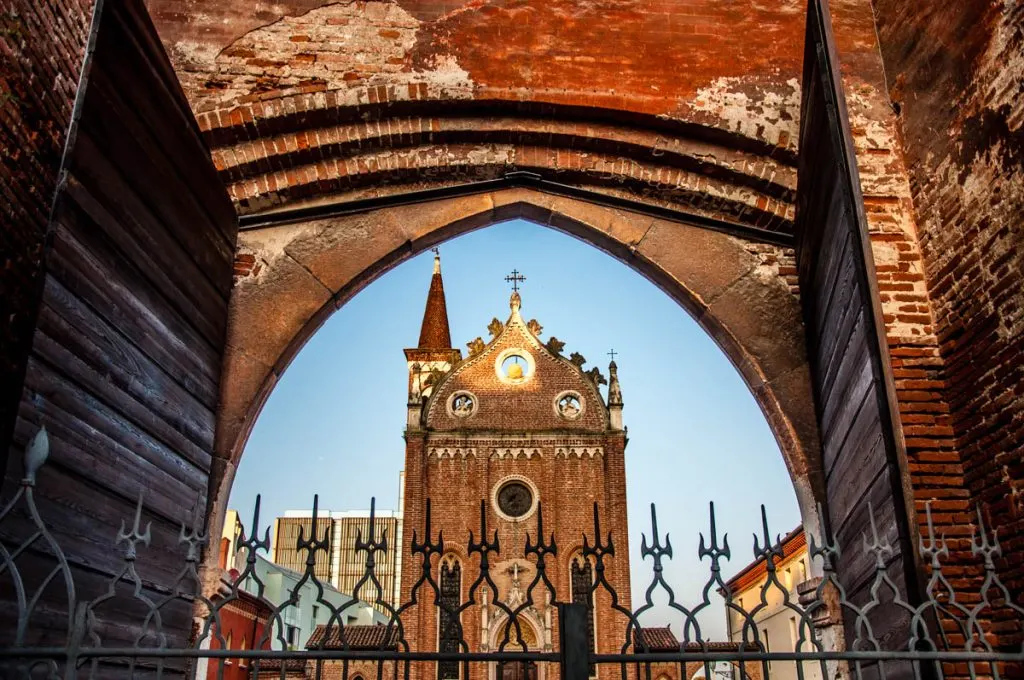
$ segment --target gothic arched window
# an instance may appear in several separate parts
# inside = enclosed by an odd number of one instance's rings
[[[570,573],[571,581],[571,600],[573,604],[585,604],[588,612],[587,621],[587,629],[588,643],[592,652],[596,652],[595,646],[594,623],[594,613],[592,592],[593,580],[593,574],[591,562],[581,554],[576,554],[571,561]],[[592,664],[589,673],[592,678],[596,675],[596,670]]]
[[[458,652],[460,638],[458,620],[456,612],[461,603],[461,566],[456,558],[448,557],[441,562],[439,585],[440,593],[438,647],[438,652]],[[455,661],[440,661],[438,665],[438,680],[449,680],[459,678],[459,663]]]

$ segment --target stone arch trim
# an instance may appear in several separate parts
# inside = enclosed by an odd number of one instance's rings
[[[385,194],[416,188],[499,178],[510,172],[525,171],[568,184],[628,195],[649,197],[711,217],[792,234],[796,179],[794,151],[710,126],[604,108],[496,100],[482,108],[480,103],[456,99],[360,104],[338,98],[296,95],[278,100],[241,104],[230,111],[202,114],[198,117],[215,163],[239,211],[244,214],[316,202]]]
[[[783,452],[809,532],[817,529],[815,503],[822,499],[819,444],[792,253],[783,248],[748,242],[732,236],[523,189],[511,189],[492,193],[377,210],[367,213],[241,233],[218,420],[216,450],[225,470],[215,472],[211,485],[215,512],[226,500],[234,470],[252,425],[280,375],[307,340],[329,315],[390,267],[442,241],[503,220],[520,217],[579,237],[636,269],[678,302],[715,340],[742,375],[765,414]],[[250,330],[253,319],[260,319],[260,330]]]

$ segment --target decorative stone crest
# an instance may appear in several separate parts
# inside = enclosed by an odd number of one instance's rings
[[[476,356],[483,352],[486,345],[482,339],[479,335],[478,337],[466,344],[469,350],[470,357]]]
[[[502,331],[504,327],[503,323],[499,319],[495,317],[489,324],[487,328],[489,334],[493,337],[497,337]]]
[[[556,357],[560,357],[565,344],[556,337],[552,335],[544,346],[547,350]]]
[[[596,387],[608,384],[606,379],[603,375],[598,367],[594,367],[584,373],[587,375]]]
[[[586,359],[583,355],[578,352],[574,352],[570,355],[569,360],[579,368],[582,369],[582,366],[586,363]]]
[[[535,336],[539,337],[543,330],[543,328],[536,319],[531,319],[527,324],[528,330]]]

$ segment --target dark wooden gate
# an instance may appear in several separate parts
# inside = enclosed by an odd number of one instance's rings
[[[813,382],[821,434],[828,503],[827,516],[843,555],[837,570],[852,602],[869,600],[876,556],[861,540],[865,533],[870,540],[869,505],[874,508],[880,541],[887,541],[892,550],[885,556],[888,575],[905,599],[914,604],[919,599],[916,555],[906,504],[900,452],[894,428],[894,394],[867,224],[839,69],[827,0],[809,0],[804,67],[797,214],[797,255]],[[904,611],[882,607],[872,615],[878,638],[905,638],[909,620]],[[847,641],[854,639],[847,620]]]

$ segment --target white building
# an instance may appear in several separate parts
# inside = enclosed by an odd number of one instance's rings
[[[303,573],[274,563],[258,553],[251,575],[247,576],[240,585],[241,589],[253,595],[260,596],[272,606],[279,606],[295,596],[298,602],[282,611],[283,630],[274,630],[272,647],[276,649],[289,648],[302,648],[317,625],[329,623],[333,611],[341,611],[343,625],[386,625],[389,619],[365,601],[358,601],[325,582],[321,583],[322,591],[319,595],[315,584],[310,579],[296,590]],[[247,551],[235,551],[238,521],[237,513],[229,509],[225,521],[224,540],[222,540],[222,559],[225,553],[233,558],[222,562],[222,566],[241,574],[246,569]],[[234,580],[233,574],[226,580]]]
[[[801,635],[801,618],[798,612],[786,606],[783,590],[773,584],[764,590],[769,578],[764,560],[760,559],[748,565],[726,583],[733,595],[733,602],[746,612],[753,612],[760,606],[763,592],[768,605],[754,613],[753,622],[757,629],[757,637],[769,652],[794,652]],[[799,586],[810,579],[808,551],[803,526],[799,526],[782,539],[783,558],[776,562],[776,573],[779,582],[788,595],[788,601],[799,608]],[[773,661],[767,664],[771,680],[798,680],[796,661]],[[745,617],[731,609],[727,609],[726,616],[729,641],[744,642]],[[821,666],[818,662],[804,661],[803,666],[803,680],[822,680]],[[801,648],[802,653],[814,651],[813,640],[807,639]],[[754,633],[748,629],[746,642],[754,642]],[[803,636],[809,638],[810,632],[804,629]]]

